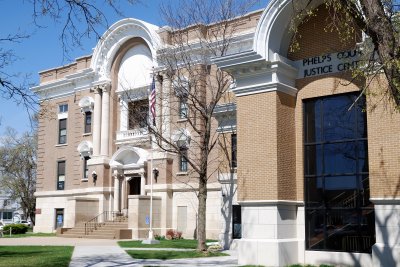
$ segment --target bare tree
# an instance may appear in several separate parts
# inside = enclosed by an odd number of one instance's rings
[[[36,146],[36,133],[32,135],[33,134],[26,133],[19,137],[15,130],[8,128],[4,137],[1,138],[0,143],[0,187],[11,194],[11,198],[19,202],[26,218],[31,218],[32,223],[35,223],[35,199],[34,194],[36,186]]]
[[[166,48],[159,51],[157,55],[159,63],[159,68],[155,70],[155,79],[160,83],[168,83],[170,87],[164,86],[157,93],[156,100],[158,109],[155,120],[156,124],[152,124],[153,119],[145,120],[146,112],[139,111],[130,113],[132,124],[140,124],[147,121],[149,132],[159,149],[175,154],[187,168],[187,175],[179,176],[174,179],[192,188],[198,198],[197,215],[197,228],[198,250],[206,251],[206,204],[208,192],[208,182],[217,176],[218,171],[223,168],[228,172],[234,172],[232,165],[226,162],[230,160],[226,139],[227,135],[219,134],[216,130],[216,120],[214,116],[214,110],[220,104],[235,102],[230,89],[233,80],[230,74],[222,71],[212,64],[212,58],[226,55],[230,50],[233,41],[246,27],[243,23],[247,13],[256,1],[219,0],[215,1],[181,0],[178,4],[174,3],[164,4],[161,8],[161,12],[166,24],[170,26],[166,40]]]
[[[47,25],[42,24],[42,19],[48,17],[57,24],[61,26],[60,35],[60,39],[63,51],[64,57],[68,59],[70,49],[80,46],[83,39],[94,37],[97,39],[101,39],[101,31],[109,26],[107,18],[103,12],[106,7],[110,8],[118,15],[123,16],[123,13],[119,5],[121,1],[111,0],[98,1],[92,0],[30,0],[28,1],[32,6],[32,12],[35,25],[40,28],[46,27]],[[0,89],[1,97],[7,100],[13,100],[18,104],[22,104],[29,113],[36,113],[38,105],[38,98],[29,90],[32,85],[28,76],[10,72],[7,68],[16,62],[19,58],[12,49],[4,48],[15,43],[20,43],[31,37],[31,33],[12,33],[4,34],[3,31],[0,35]],[[125,0],[127,3],[136,4],[141,0]],[[32,31],[35,29],[27,29],[26,32]]]
[[[362,45],[362,63],[352,71],[355,78],[362,78],[370,81],[377,77],[383,73],[387,80],[387,84],[381,93],[388,96],[395,104],[396,109],[400,110],[400,7],[400,1],[396,0],[326,0],[324,4],[329,11],[333,22],[327,26],[331,30],[336,30],[341,38],[343,42],[354,40],[355,31],[360,30],[367,36]],[[308,0],[307,6],[299,8],[299,1],[292,1],[297,13],[293,21],[292,25],[296,26],[300,20],[314,15],[313,11],[308,9],[316,4],[316,0]],[[362,93],[365,93],[370,83],[371,82],[367,82]],[[296,37],[296,29],[294,26],[295,36]]]

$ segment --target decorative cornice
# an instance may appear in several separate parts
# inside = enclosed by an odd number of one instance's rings
[[[114,57],[120,47],[128,40],[135,37],[138,37],[142,39],[146,42],[152,53],[153,61],[156,65],[156,51],[161,45],[161,40],[156,31],[160,28],[159,27],[143,21],[131,18],[127,18],[119,21],[114,24],[105,32],[95,48],[92,59],[91,64],[92,69],[96,72],[97,77],[99,80],[110,79],[110,72]]]
[[[53,99],[63,97],[74,94],[75,92],[89,89],[94,78],[94,72],[90,69],[86,69],[79,72],[73,74],[67,75],[64,78],[53,81],[46,83],[41,84],[37,86],[31,88],[32,91],[40,95],[41,99]]]

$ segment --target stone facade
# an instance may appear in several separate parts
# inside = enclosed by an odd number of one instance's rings
[[[389,100],[379,100],[379,90],[385,85],[383,77],[372,81],[366,99],[366,108],[362,112],[356,107],[360,122],[365,120],[366,135],[353,140],[317,141],[315,147],[345,142],[355,142],[356,159],[344,155],[345,151],[315,152],[314,159],[321,153],[327,157],[334,154],[336,161],[314,163],[314,167],[325,166],[336,170],[354,159],[360,166],[352,173],[308,174],[306,163],[311,160],[305,145],[306,122],[305,103],[312,101],[328,101],[358,95],[365,81],[353,80],[346,66],[355,62],[357,44],[364,41],[359,30],[354,28],[354,37],[344,44],[337,33],[326,30],[329,23],[329,13],[322,4],[315,12],[315,16],[299,24],[298,29],[301,38],[295,41],[288,26],[294,13],[289,0],[272,0],[263,12],[254,12],[244,17],[235,44],[226,56],[213,59],[212,69],[219,68],[233,75],[234,84],[215,111],[214,130],[223,139],[237,133],[237,167],[232,174],[225,159],[209,168],[217,170],[210,180],[207,207],[207,238],[218,238],[224,247],[238,248],[239,264],[278,266],[300,263],[363,266],[400,266],[399,252],[399,170],[398,139],[400,116],[394,112]],[[156,56],[160,49],[173,42],[173,31],[128,18],[113,25],[96,48],[93,55],[79,59],[73,64],[41,73],[41,85],[35,88],[47,101],[51,119],[44,117],[40,120],[38,161],[37,224],[34,231],[54,231],[57,209],[64,209],[64,225],[70,227],[84,219],[80,214],[91,205],[98,214],[104,211],[126,211],[133,238],[144,238],[146,226],[143,222],[148,204],[152,168],[158,168],[158,177],[153,186],[155,201],[155,232],[164,235],[169,228],[182,231],[185,238],[196,237],[196,220],[197,198],[190,188],[197,185],[190,178],[190,171],[180,172],[178,155],[158,150],[149,140],[150,136],[144,129],[128,130],[128,101],[146,99],[151,80],[151,66],[156,66],[159,77],[155,85],[157,94],[170,96],[157,102],[156,111],[165,116],[157,120],[164,134],[172,137],[179,128],[191,129],[185,120],[179,117],[178,98],[168,95],[174,83],[163,72],[163,67],[158,65]],[[67,144],[58,144],[58,123],[63,114],[58,114],[57,108],[64,103],[69,103]],[[84,133],[82,107],[77,103],[86,96],[94,100],[90,108],[93,115],[92,132]],[[126,96],[121,81],[126,70],[149,74],[127,81],[123,83],[136,82]],[[241,205],[241,239],[232,240],[233,226],[239,214],[233,214],[234,205]],[[57,162],[66,160],[64,190],[57,190]],[[213,151],[212,159],[232,154],[230,140],[227,151]],[[322,200],[313,202],[307,191],[322,192]],[[83,158],[89,154],[88,169],[89,177],[84,178]],[[196,42],[196,27],[188,27],[189,36]],[[337,196],[328,203],[325,199],[334,191]],[[87,149],[76,150],[84,141],[88,142]],[[199,153],[199,148],[192,147],[188,153]],[[362,234],[355,235],[352,227],[357,227]],[[130,194],[140,185],[137,197]],[[138,68],[139,53],[144,66]],[[348,181],[357,178],[357,187]],[[292,51],[294,41],[300,49]],[[307,181],[314,181],[314,190]],[[95,182],[92,177],[93,172],[98,176]],[[329,184],[332,176],[338,179]],[[200,136],[192,135],[193,141]],[[344,197],[353,188],[351,195]]]

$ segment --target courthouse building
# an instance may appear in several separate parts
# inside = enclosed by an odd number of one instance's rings
[[[208,184],[207,213],[207,238],[219,239],[224,246],[238,250],[239,264],[282,266],[299,263],[316,264],[322,263],[355,266],[400,266],[400,168],[399,115],[379,91],[384,86],[376,80],[371,83],[368,95],[359,97],[365,82],[353,80],[348,69],[359,64],[360,52],[358,48],[367,37],[356,30],[354,41],[343,44],[336,32],[326,31],[330,16],[323,4],[315,9],[315,15],[298,24],[298,49],[292,52],[293,32],[289,28],[294,10],[291,0],[272,0],[265,9],[243,16],[227,56],[212,59],[213,65],[231,74],[235,80],[230,90],[234,95],[230,103],[220,103],[215,112],[215,134],[229,135],[230,159],[235,161],[234,173],[224,170],[215,171]],[[157,234],[165,235],[168,229],[180,230],[185,238],[195,238],[197,199],[192,189],[197,185],[180,182],[191,173],[185,157],[158,149],[144,124],[129,122],[133,113],[146,113],[148,109],[148,90],[152,83],[153,67],[157,76],[155,87],[157,95],[173,91],[174,83],[166,77],[157,55],[170,45],[171,28],[157,26],[135,19],[124,19],[110,26],[91,55],[79,58],[72,64],[40,72],[40,85],[32,89],[41,95],[47,115],[40,118],[39,129],[36,232],[52,232],[58,227],[71,228],[105,212],[122,212],[127,218],[131,238],[145,238],[148,230],[148,210],[152,168],[150,162],[157,167],[157,179],[153,179],[154,197],[154,229]],[[164,134],[174,138],[184,131],[186,137],[191,136],[185,117],[186,104],[175,110],[166,110],[163,100],[156,103],[157,114],[163,114]]]

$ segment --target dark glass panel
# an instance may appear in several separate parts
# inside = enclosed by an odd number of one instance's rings
[[[319,250],[323,249],[325,244],[324,241],[325,237],[324,237],[326,232],[324,218],[324,210],[307,210],[306,213],[306,248],[315,250],[315,249]]]
[[[322,174],[323,170],[322,165],[322,146],[320,145],[307,145],[309,146],[305,146],[305,175],[318,175]]]
[[[321,177],[316,178],[312,177],[313,178],[306,178],[306,203],[307,207],[321,207],[323,204],[323,196],[324,198],[323,190],[323,178]]]
[[[357,126],[357,138],[367,138],[367,119],[366,117],[367,115],[365,111],[366,109],[365,97],[363,97],[359,99],[356,106]]]
[[[232,134],[231,137],[231,150],[232,166],[233,168],[237,167],[237,136],[236,134]]]
[[[329,97],[324,99],[323,106],[323,137],[324,141],[331,141],[347,139],[354,139],[355,137],[354,128],[355,130],[355,114],[354,109],[348,110],[353,102],[353,98],[349,95],[345,95],[343,96],[333,97]]]
[[[357,141],[358,157],[358,172],[364,172],[362,173],[368,172],[369,168],[368,163],[368,144],[367,140],[363,141]]]
[[[325,177],[325,201],[326,201],[325,205],[328,207],[338,207],[353,208],[357,206],[358,197],[357,184],[357,176],[335,176],[333,177]]]
[[[356,151],[355,142],[342,142],[344,143],[324,144],[324,174],[333,174],[356,173]]]

